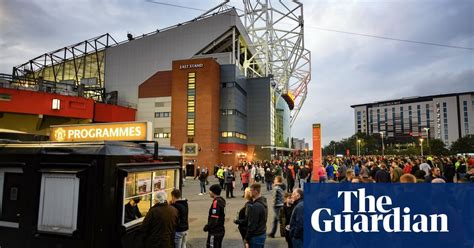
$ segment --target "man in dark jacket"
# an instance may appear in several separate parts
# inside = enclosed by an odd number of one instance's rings
[[[431,173],[425,179],[425,183],[431,183],[434,179],[438,178],[443,179],[446,183],[447,179],[443,176],[442,176],[439,168],[437,167],[432,167],[430,171]]]
[[[391,181],[390,173],[388,172],[387,167],[385,163],[382,163],[380,167],[380,168],[375,175],[375,179],[376,183],[390,183]]]
[[[182,195],[180,189],[174,189],[171,193],[172,198],[171,202],[173,207],[175,207],[178,211],[178,221],[176,229],[175,238],[175,248],[186,248],[186,244],[189,227],[188,222],[188,203],[186,199],[182,199]]]
[[[303,240],[304,234],[303,236],[304,218],[304,209],[303,192],[301,189],[297,189],[293,192],[292,196],[294,203],[294,208],[293,212],[291,216],[290,224],[289,226],[290,236],[292,240],[293,248],[303,248]]]
[[[223,239],[225,232],[224,222],[225,218],[225,211],[226,201],[220,196],[221,192],[221,188],[219,184],[214,184],[209,188],[210,192],[210,197],[212,197],[213,201],[209,210],[208,220],[208,224],[205,225],[203,230],[208,233],[207,243],[206,247],[209,248],[211,247],[216,248],[221,248]]]
[[[144,234],[145,238],[145,248],[173,248],[176,228],[178,217],[178,211],[167,203],[167,194],[163,191],[157,193],[156,198],[158,203],[153,206],[148,212],[142,224],[141,229]]]
[[[130,199],[130,200],[125,206],[125,223],[129,222],[142,217],[142,216],[138,208],[138,203],[139,203],[141,199],[140,197],[135,197],[137,198]]]
[[[273,193],[273,202],[274,218],[273,222],[272,229],[269,235],[270,238],[274,238],[277,230],[279,220],[280,212],[284,204],[284,195],[286,188],[286,187],[281,176],[277,176],[274,180],[274,185],[275,185]]]
[[[266,226],[268,214],[268,209],[266,200],[261,194],[261,184],[255,183],[250,186],[250,188],[253,200],[253,205],[249,208],[248,215],[248,224],[247,233],[245,239],[247,245],[248,243],[249,248],[263,248],[265,244],[266,236]]]

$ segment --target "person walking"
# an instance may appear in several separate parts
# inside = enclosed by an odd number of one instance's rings
[[[251,184],[255,183],[257,175],[257,171],[256,166],[257,165],[253,164],[250,170],[250,184]]]
[[[189,213],[188,203],[186,199],[182,199],[182,192],[178,189],[174,189],[171,193],[172,198],[171,201],[171,205],[178,210],[178,220],[176,228],[175,239],[175,248],[186,248],[187,237],[189,228],[188,219],[188,211]]]
[[[247,166],[245,166],[243,172],[241,174],[242,189],[244,192],[247,187],[248,187],[249,183],[250,174]]]
[[[304,165],[306,166],[301,166],[301,167],[298,174],[299,174],[299,178],[300,182],[299,181],[300,187],[303,191],[304,189],[304,184],[306,183],[310,173],[308,166],[309,165]]]
[[[224,167],[225,166],[221,165],[218,170],[217,172],[217,176],[219,183],[219,184],[223,190],[224,187],[224,183],[225,181],[224,174]]]
[[[145,217],[141,225],[141,230],[144,235],[144,240],[145,248],[170,248],[175,247],[175,235],[178,219],[178,210],[167,203],[167,194],[163,191],[161,191],[156,194],[156,198],[157,202],[148,212]]]
[[[274,238],[278,227],[279,218],[280,216],[280,212],[283,207],[284,203],[284,194],[286,187],[281,176],[277,176],[274,180],[274,184],[273,199],[273,203],[274,217],[272,227],[272,229],[269,235],[270,238]]]
[[[231,166],[229,166],[225,172],[224,176],[225,180],[226,198],[234,198],[233,191],[233,186],[235,178],[233,171]]]
[[[195,173],[194,179],[195,181],[197,177],[198,178],[201,172],[200,166],[198,166]]]
[[[295,183],[295,173],[294,166],[290,164],[288,167],[287,178],[288,187],[287,191],[292,194]]]
[[[245,235],[246,244],[250,248],[263,248],[265,244],[266,236],[266,226],[268,214],[268,209],[266,200],[261,194],[261,186],[259,183],[255,183],[250,186],[252,196],[253,204],[251,208],[249,208],[248,215],[248,224],[246,236]]]
[[[226,201],[220,195],[222,190],[219,184],[214,184],[209,188],[210,192],[210,196],[213,200],[211,206],[209,210],[208,219],[208,223],[204,226],[203,231],[208,233],[206,245],[207,248],[222,248],[222,243],[225,233],[224,220],[225,222],[225,211]]]
[[[290,193],[286,192],[284,196],[284,205],[280,213],[280,232],[282,237],[285,237],[285,239],[288,245],[288,248],[292,248],[293,247],[292,242],[289,231],[286,227],[290,225],[291,216],[294,209],[293,201]]]
[[[199,178],[198,178],[200,182],[200,191],[199,195],[207,194],[206,193],[206,186],[207,174],[205,170],[206,169],[202,169],[200,173]]]
[[[292,193],[292,198],[294,202],[294,209],[290,219],[289,230],[292,241],[293,248],[303,248],[303,240],[304,234],[303,236],[304,218],[304,205],[303,192],[301,189],[297,189]]]
[[[245,246],[245,237],[247,232],[248,222],[248,212],[251,207],[253,203],[252,199],[252,195],[249,187],[244,190],[244,198],[246,202],[242,208],[240,210],[237,217],[234,221],[234,223],[238,225],[238,229],[241,235],[243,241]]]
[[[265,179],[266,187],[267,191],[271,191],[272,189],[272,184],[274,179],[274,175],[269,167],[268,169],[267,167],[264,178]]]

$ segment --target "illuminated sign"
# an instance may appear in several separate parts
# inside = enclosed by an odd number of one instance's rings
[[[151,122],[121,122],[119,123],[89,124],[81,125],[70,125],[52,126],[51,131],[50,140],[57,142],[73,142],[96,141],[151,141],[152,137]]]
[[[201,68],[203,67],[203,64],[201,63],[197,64],[187,64],[181,65],[180,64],[179,69],[186,69]]]

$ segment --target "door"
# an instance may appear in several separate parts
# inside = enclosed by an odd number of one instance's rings
[[[0,220],[5,221],[18,223],[21,216],[21,209],[20,202],[22,190],[21,182],[22,180],[22,174],[16,173],[5,173],[4,178],[2,204],[1,212],[0,216]]]
[[[186,167],[186,176],[189,177],[193,177],[195,176],[194,172],[195,174],[194,164],[187,164]]]

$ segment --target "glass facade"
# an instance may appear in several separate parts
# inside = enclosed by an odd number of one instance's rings
[[[447,107],[447,103],[445,102],[443,102],[443,115],[444,131],[444,138],[445,142],[447,142],[449,138],[448,127],[448,118]]]
[[[278,97],[275,116],[275,146],[282,147],[289,147],[290,143],[290,110],[285,100],[280,96],[275,96]]]
[[[187,134],[188,138],[193,138],[195,135],[195,124],[196,96],[196,73],[194,72],[190,72],[189,74],[188,72],[187,93]]]
[[[463,109],[464,125],[464,130],[465,128],[464,132],[466,136],[467,135],[469,134],[469,125],[468,110],[468,106],[467,101],[463,101]]]
[[[362,116],[361,111],[357,111],[357,132],[362,132]]]
[[[412,113],[412,106],[408,106],[408,115],[409,121],[408,119],[409,123],[409,131],[412,132],[413,130],[413,121],[412,116],[413,118]]]

